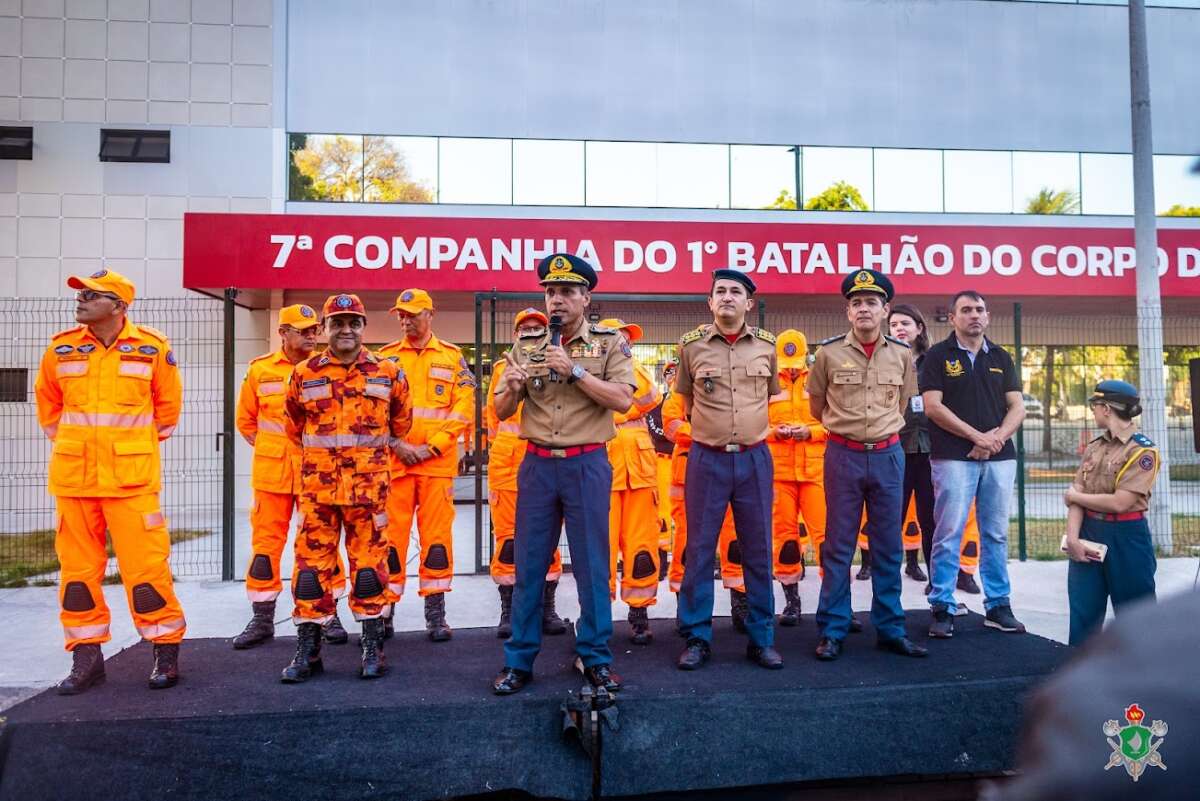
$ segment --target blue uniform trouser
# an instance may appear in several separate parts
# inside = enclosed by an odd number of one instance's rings
[[[1068,596],[1070,612],[1069,644],[1078,645],[1101,628],[1106,614],[1108,601],[1111,597],[1115,614],[1121,614],[1125,606],[1133,602],[1155,597],[1156,558],[1146,519],[1127,521],[1104,521],[1085,516],[1080,533],[1081,538],[1105,544],[1109,548],[1104,562],[1070,562],[1068,569]]]
[[[902,533],[903,509],[902,503],[905,456],[900,444],[872,451],[856,451],[831,440],[827,445],[824,460],[824,481],[827,511],[826,535],[820,556],[823,574],[816,621],[823,636],[840,641],[848,634],[851,615],[850,567],[857,541],[864,502],[867,514],[866,532],[871,555],[871,577],[873,594],[871,621],[880,639],[895,639],[905,636],[904,613],[900,600],[901,590]]]
[[[545,579],[564,521],[581,611],[576,627],[576,650],[585,667],[611,663],[612,655],[608,643],[613,631],[609,590],[609,510],[612,470],[605,447],[568,458],[543,457],[529,452],[519,468],[515,528],[515,582],[512,606],[513,636],[504,644],[505,666],[530,671],[541,645]]]
[[[718,539],[727,508],[731,506],[741,555],[748,611],[745,625],[751,642],[759,647],[773,645],[774,599],[772,584],[771,528],[773,495],[773,462],[768,447],[762,445],[737,453],[718,452],[696,444],[689,450],[685,481],[685,500],[687,531],[684,573],[678,599],[678,624],[685,637],[711,642],[714,587],[714,562]]]

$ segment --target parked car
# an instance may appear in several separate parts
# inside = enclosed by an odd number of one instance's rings
[[[1042,402],[1029,394],[1023,392],[1023,399],[1026,412],[1026,419],[1035,419],[1040,420],[1044,419],[1044,410]]]

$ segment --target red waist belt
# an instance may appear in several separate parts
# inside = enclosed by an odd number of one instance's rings
[[[527,452],[546,458],[568,458],[588,453],[605,447],[605,443],[596,443],[560,448],[549,448],[531,442],[527,443]]]
[[[842,445],[850,449],[858,451],[870,451],[882,449],[890,446],[899,442],[900,440],[899,434],[894,434],[886,439],[875,442],[861,442],[849,439],[832,432],[827,432],[827,437],[829,440]]]
[[[1096,512],[1089,510],[1084,511],[1088,517],[1111,522],[1119,522],[1145,519],[1145,512],[1130,512],[1117,514]]]
[[[738,453],[747,451],[758,447],[764,444],[765,440],[761,440],[755,443],[743,445],[732,443],[722,446],[715,446],[693,440],[693,444],[711,451],[726,453]]]

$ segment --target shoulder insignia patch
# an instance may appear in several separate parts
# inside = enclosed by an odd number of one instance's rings
[[[685,334],[680,340],[680,347],[698,341],[703,338],[710,328],[710,325],[702,325]]]
[[[1153,469],[1155,465],[1155,458],[1153,454],[1145,451],[1138,461],[1138,465],[1142,470],[1149,471]]]
[[[885,339],[894,344],[899,345],[905,348],[910,348],[910,345],[889,335],[884,334]]]
[[[752,330],[754,336],[759,339],[774,344],[776,343],[776,338],[774,334],[764,329],[757,327],[753,327]]]
[[[57,339],[61,337],[76,333],[84,329],[85,326],[81,325],[76,325],[60,331],[54,334],[51,338],[53,340]]]
[[[142,331],[148,334],[164,343],[168,340],[167,336],[162,332],[152,327],[141,324],[137,324],[137,328]]]
[[[1143,447],[1154,447],[1154,442],[1143,434],[1139,432],[1134,434],[1132,438],[1134,442]]]

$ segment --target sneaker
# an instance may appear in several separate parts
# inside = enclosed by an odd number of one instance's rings
[[[946,639],[952,638],[954,629],[953,618],[946,608],[938,608],[933,611],[933,622],[930,627],[928,634],[929,638]]]
[[[997,629],[1007,633],[1026,633],[1026,627],[1017,620],[1013,614],[1010,606],[1002,604],[987,611],[985,617],[985,626]]]

